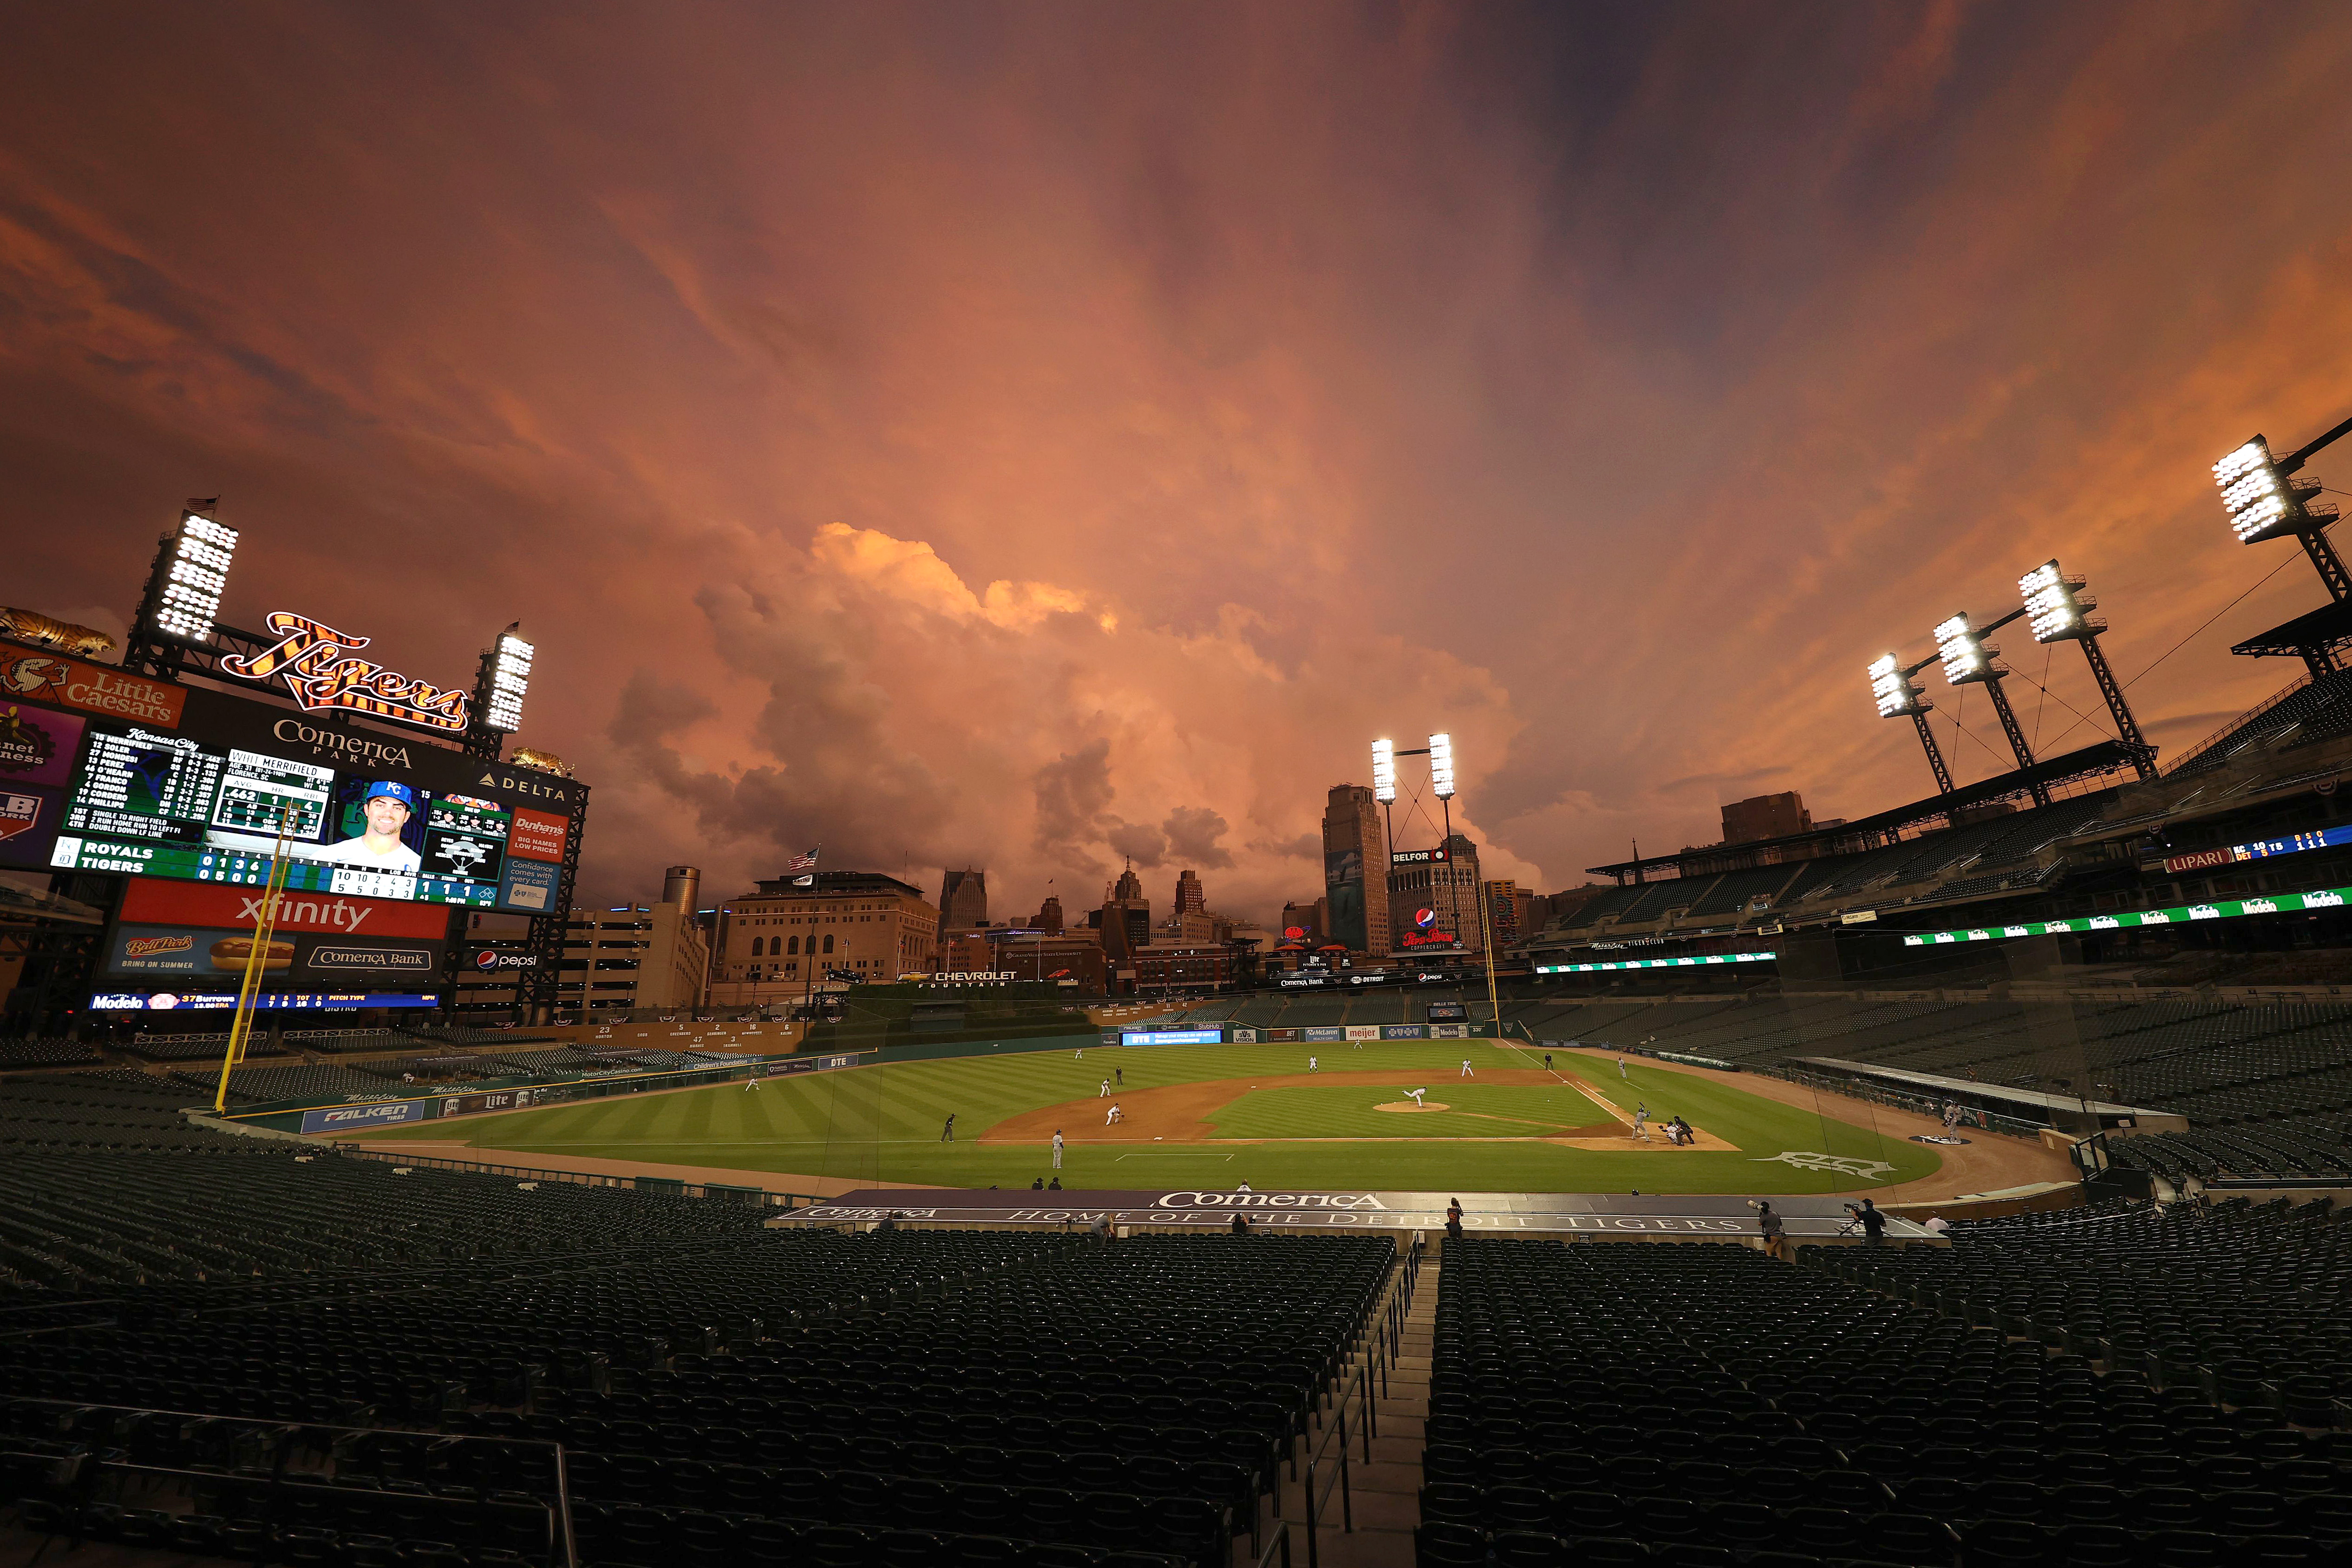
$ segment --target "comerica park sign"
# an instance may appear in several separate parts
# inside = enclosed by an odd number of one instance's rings
[[[343,632],[311,618],[284,610],[269,613],[266,625],[280,640],[252,657],[229,655],[218,661],[221,673],[257,683],[278,678],[304,710],[337,710],[353,711],[452,733],[465,732],[470,721],[470,695],[463,689],[444,689],[350,655],[371,645],[371,637]]]

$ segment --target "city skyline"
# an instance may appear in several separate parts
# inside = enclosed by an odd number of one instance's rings
[[[54,8],[20,16],[0,109],[0,427],[25,523],[6,602],[118,633],[181,497],[215,495],[244,538],[224,616],[299,610],[369,637],[390,667],[451,686],[518,616],[539,650],[520,742],[562,753],[593,788],[581,901],[645,898],[665,862],[700,864],[711,889],[747,887],[803,849],[929,889],[967,862],[995,873],[1001,910],[1087,906],[1129,857],[1156,888],[1195,868],[1221,910],[1258,920],[1319,890],[1326,792],[1366,778],[1371,738],[1449,730],[1460,752],[1454,826],[1480,845],[1482,875],[1548,892],[1585,881],[1584,867],[1713,839],[1722,804],[1793,789],[1822,819],[1860,816],[1933,792],[1910,727],[1875,719],[1863,669],[1885,650],[1923,658],[1939,620],[2014,607],[2018,574],[2054,557],[2101,595],[2107,650],[2153,742],[2174,756],[2297,672],[2226,650],[2323,597],[2291,549],[2237,546],[2213,494],[2211,463],[2258,430],[2288,447],[2347,414],[2352,137],[2328,90],[2352,61],[2341,8],[2079,5],[1761,13],[1735,6],[1167,13],[724,6],[610,16],[592,30],[533,11]],[[2050,661],[2011,634],[2019,718],[2043,752],[2093,739],[2105,721],[2079,658]],[[2007,765],[1991,713],[1929,675],[1940,742],[1963,783]],[[2326,453],[2313,471],[2352,490],[2352,458]]]

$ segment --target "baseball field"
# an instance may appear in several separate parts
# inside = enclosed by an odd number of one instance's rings
[[[1748,1090],[1734,1079],[1565,1050],[1553,1056],[1512,1043],[1398,1041],[1319,1046],[1246,1045],[1041,1050],[899,1063],[666,1093],[638,1095],[370,1131],[367,1142],[460,1144],[513,1158],[543,1154],[930,1185],[1024,1188],[1042,1176],[1073,1188],[1260,1187],[1554,1192],[1811,1193],[1873,1190],[1935,1173],[1939,1157],[1855,1100]],[[1679,1115],[1696,1133],[1685,1145],[1667,1142],[1660,1123]],[[1057,1171],[1050,1149],[1057,1129],[1066,1149]]]

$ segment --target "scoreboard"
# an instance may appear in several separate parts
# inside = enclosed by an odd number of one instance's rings
[[[241,887],[266,885],[283,824],[289,890],[541,915],[557,912],[561,868],[574,840],[586,790],[571,780],[350,725],[290,715],[282,708],[191,687],[173,726],[16,705],[8,710],[22,731],[49,739],[41,755],[53,788],[25,789],[7,845],[6,863]],[[0,787],[9,784],[0,757]]]

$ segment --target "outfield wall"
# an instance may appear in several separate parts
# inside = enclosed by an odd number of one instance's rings
[[[1494,1023],[1338,1025],[1281,1028],[1223,1024],[1156,1030],[1105,1028],[1100,1031],[1100,1045],[1113,1047],[1181,1046],[1223,1044],[1342,1044],[1407,1040],[1515,1040],[1533,1045],[1532,1037],[1522,1024],[1506,1020],[1499,1028]]]
[[[711,1068],[642,1073],[562,1081],[530,1080],[478,1081],[435,1093],[357,1100],[309,1098],[243,1107],[221,1121],[305,1135],[351,1133],[374,1128],[577,1102],[620,1095],[704,1087],[752,1078],[841,1069],[864,1065],[856,1052],[772,1058],[747,1057]],[[210,1117],[210,1111],[189,1109],[183,1115]]]

